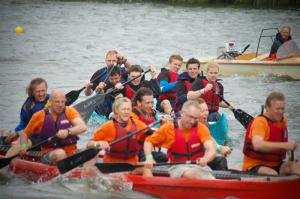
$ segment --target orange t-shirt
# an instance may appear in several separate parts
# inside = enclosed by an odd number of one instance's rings
[[[45,112],[44,110],[40,110],[34,114],[28,124],[24,130],[24,131],[28,136],[29,137],[33,135],[34,133],[39,132],[39,134],[42,130],[43,125],[45,117]],[[78,111],[72,107],[68,107],[68,105],[65,110],[66,118],[67,116],[68,120],[72,122],[74,119],[80,117],[80,115]],[[65,146],[63,148],[66,152],[68,156],[73,155],[76,149],[77,149],[76,144],[73,144]],[[50,147],[43,147],[42,145],[41,150],[41,152],[44,153],[54,150],[56,148]],[[55,114],[51,114],[55,122],[58,118],[58,115]]]
[[[101,126],[100,127],[94,134],[94,135],[92,139],[94,141],[104,141],[111,142],[116,139],[116,130],[113,121],[111,120],[112,121],[107,122]],[[113,157],[108,154],[106,156],[105,154],[103,161],[106,162],[120,162],[137,163],[138,161],[138,157],[137,155],[133,157],[127,159],[123,158],[119,158]],[[138,120],[134,119],[133,120],[134,122],[137,130],[146,127],[146,125],[142,122]],[[132,125],[132,121],[130,119],[126,127],[125,128],[126,131],[129,131],[131,129]],[[138,139],[140,138],[142,134],[146,133],[148,130],[149,129],[144,129],[146,130],[142,131],[136,135],[137,140]]]
[[[147,137],[145,141],[151,142],[152,143],[154,147],[163,147],[168,149],[171,147],[175,140],[175,133],[174,126],[173,122],[167,122],[154,132],[152,135]],[[203,143],[206,141],[213,140],[207,127],[203,124],[199,122],[197,130],[197,134],[201,143]],[[191,132],[191,129],[183,129],[185,130],[181,130],[186,141],[187,141]]]
[[[259,136],[263,138],[263,140],[267,141],[269,139],[270,133],[270,128],[266,119],[262,117],[258,117],[256,118],[255,118],[250,128],[249,138],[251,138],[254,136]],[[259,165],[263,165],[269,167],[274,167],[279,165],[281,163],[279,162],[273,162],[256,159],[251,158],[245,155],[244,154],[243,163],[243,170],[246,171],[247,171],[254,167]],[[277,125],[280,127],[286,124],[287,122],[287,120],[285,119],[282,121],[275,122],[275,125]]]

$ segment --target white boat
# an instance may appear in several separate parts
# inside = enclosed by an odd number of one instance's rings
[[[232,76],[234,75],[245,76],[272,75],[278,76],[289,77],[295,80],[300,80],[300,56],[274,61],[269,61],[253,59],[248,60],[236,59],[232,60],[220,59],[214,59],[219,65],[220,75],[227,76]],[[201,64],[201,70],[206,72],[206,67],[208,60],[203,59],[199,59]]]
[[[300,80],[300,51],[298,46],[295,40],[291,40],[281,45],[277,52],[277,60],[270,60],[268,54],[259,54],[257,49],[260,49],[260,43],[261,39],[266,37],[271,38],[272,42],[276,34],[270,35],[265,35],[264,32],[277,30],[276,31],[278,34],[278,29],[271,28],[269,29],[262,29],[259,39],[256,52],[252,53],[243,54],[247,49],[250,45],[250,44],[246,46],[242,52],[236,50],[234,42],[226,43],[224,47],[218,47],[218,56],[213,58],[200,58],[199,60],[201,64],[201,70],[206,72],[206,66],[209,60],[213,60],[219,64],[220,70],[220,75],[227,76],[231,76],[235,75],[244,76],[270,75],[289,77],[295,80]]]

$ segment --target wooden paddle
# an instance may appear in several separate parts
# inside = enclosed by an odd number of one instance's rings
[[[21,155],[19,154],[17,154],[13,156],[8,158],[0,158],[0,169],[8,165],[12,159],[16,158],[17,157]],[[27,150],[27,151],[31,151],[36,149],[46,143],[50,141],[56,137],[56,135],[53,136],[48,138],[38,143]]]
[[[85,122],[88,122],[89,119],[95,109],[97,105],[102,104],[106,95],[114,92],[118,89],[115,88],[111,88],[107,90],[106,93],[102,94],[96,94],[96,95],[85,100],[75,105],[74,108],[76,108],[78,110],[82,117]],[[124,86],[134,80],[144,75],[150,71],[150,69],[140,74],[140,75],[128,80],[124,83],[122,85]]]
[[[73,90],[66,94],[66,105],[68,106],[75,102],[78,98],[80,94],[86,87],[85,86],[80,89],[78,90]],[[106,72],[106,70],[104,71],[99,75],[92,79],[90,82],[93,83],[99,78]],[[111,73],[113,69],[116,65],[113,65],[109,71],[105,80],[103,81],[106,82]]]
[[[65,173],[69,171],[78,166],[79,166],[95,157],[100,151],[102,149],[96,148],[90,148],[75,154],[69,157],[64,159],[57,162],[57,166],[61,174]],[[109,143],[110,146],[114,144],[118,143],[143,131],[159,123],[161,121],[157,121],[153,123],[152,123],[145,127],[141,129],[135,131],[122,137],[115,140]]]
[[[244,111],[240,109],[231,109],[231,110],[233,113],[236,119],[243,125],[246,130],[248,126],[253,119],[254,119],[253,116],[250,115]],[[222,100],[223,101],[229,106],[231,106],[229,102],[225,100],[222,96],[216,93],[217,97],[218,95]]]

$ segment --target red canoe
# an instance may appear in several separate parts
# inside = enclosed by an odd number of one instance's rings
[[[174,179],[164,176],[146,177],[127,174],[113,174],[112,177],[118,177],[133,183],[133,190],[145,193],[162,198],[168,198],[177,199],[182,198],[186,199],[193,198],[224,198],[228,197],[235,198],[283,198],[300,198],[300,177],[295,176],[281,177],[260,177],[233,179],[218,179],[214,180],[198,179],[192,179],[182,178]],[[9,170],[17,175],[23,176],[30,180],[37,181],[47,181],[59,175],[58,169],[54,166],[50,166],[37,162],[21,159],[13,159],[8,167]],[[71,172],[68,175],[72,177],[92,176],[96,173],[84,172],[80,169],[76,169]]]

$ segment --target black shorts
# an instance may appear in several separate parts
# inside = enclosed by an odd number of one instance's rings
[[[259,168],[265,166],[263,167],[267,167],[267,166],[262,165],[258,165],[254,167],[253,167],[247,171],[251,174],[258,174],[258,172]],[[271,167],[268,168],[270,168],[274,170],[279,174],[280,169],[283,162],[281,163],[277,166]]]

